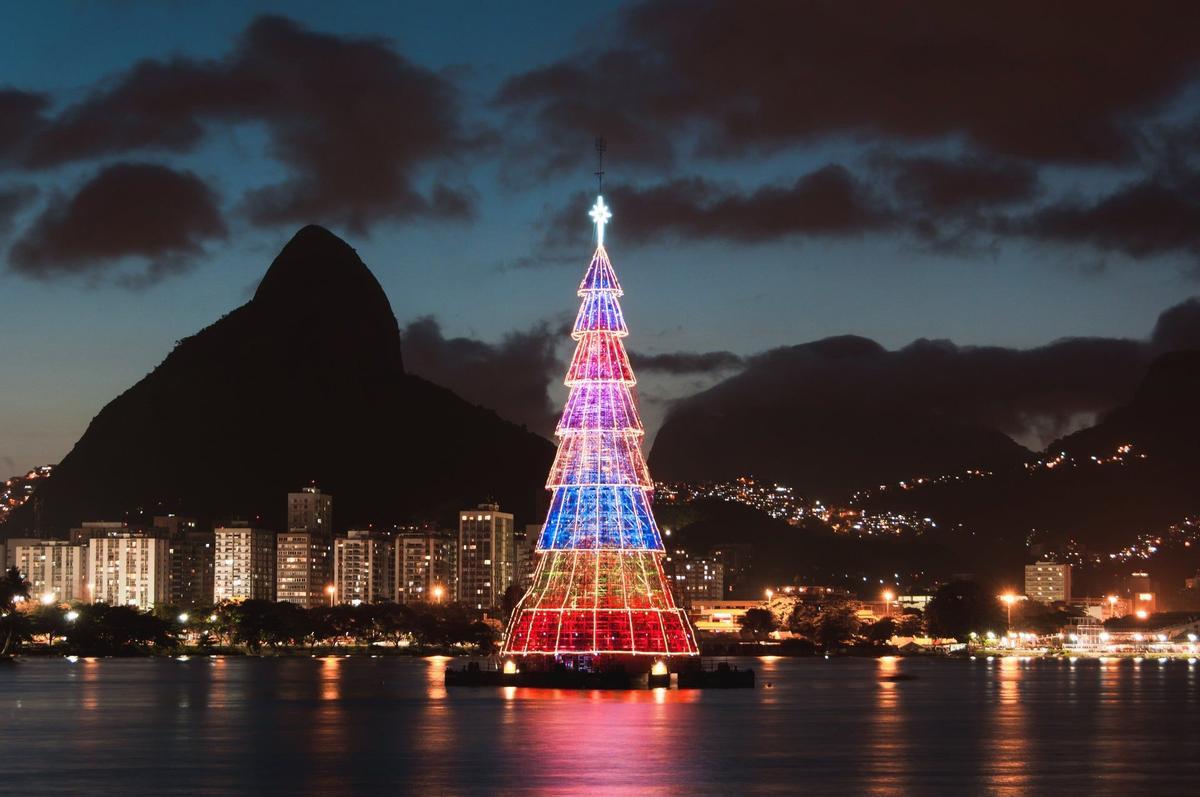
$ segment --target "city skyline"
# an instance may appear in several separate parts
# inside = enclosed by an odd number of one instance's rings
[[[899,25],[876,41],[882,60],[856,46],[835,53],[812,42],[786,50],[780,72],[749,83],[737,68],[725,74],[758,105],[757,127],[739,116],[721,74],[708,72],[683,42],[659,37],[650,20],[683,30],[739,20],[733,7],[707,3],[688,12],[660,4],[516,5],[500,20],[486,6],[466,3],[441,10],[359,5],[337,16],[320,4],[257,3],[213,15],[198,8],[13,6],[0,12],[12,37],[3,64],[3,98],[12,129],[0,139],[3,330],[24,344],[0,348],[0,371],[16,375],[0,404],[0,478],[60,459],[102,406],[158,363],[173,344],[245,301],[277,246],[305,221],[325,224],[356,246],[383,283],[401,325],[408,368],[477,401],[487,395],[472,366],[494,361],[512,386],[494,409],[541,432],[562,401],[559,291],[581,264],[573,247],[586,237],[594,135],[609,139],[609,203],[619,221],[620,269],[634,290],[627,311],[644,329],[638,360],[650,438],[673,400],[739,371],[751,355],[836,334],[861,334],[895,350],[921,337],[1028,349],[1068,335],[1149,340],[1160,313],[1195,294],[1194,121],[1200,101],[1194,77],[1197,50],[1162,9],[1125,21],[1096,7],[1083,14],[1090,36],[1073,36],[1075,14],[1047,14],[1038,39],[1016,6],[992,19],[964,7],[929,7],[919,34]],[[363,56],[379,85],[362,99],[391,135],[362,147],[363,160],[393,171],[394,181],[344,189],[314,151],[340,152],[357,124],[325,83],[289,87],[294,107],[236,95],[234,79],[258,88],[273,58],[316,64],[330,53]],[[946,87],[900,55],[922,45],[931,65],[958,63],[964,42],[996,32],[1010,60],[1062,48],[1008,77],[982,62],[968,84]],[[855,20],[798,6],[782,30],[849,30]],[[145,205],[147,195],[170,201],[155,239],[137,211],[97,216],[99,207]],[[890,105],[872,86],[897,62],[912,115]],[[411,131],[392,106],[406,96],[441,120],[441,128]],[[273,203],[269,188],[284,184],[307,198],[299,207]],[[760,66],[733,41],[714,43],[749,70]],[[1093,395],[1064,409],[1089,415],[1113,397]],[[753,28],[767,52],[780,53],[780,34]],[[794,114],[777,98],[790,85],[806,112]],[[172,103],[159,107],[155,76],[170,79]],[[1066,88],[1072,102],[1036,91],[1044,81]],[[677,104],[655,102],[665,86],[680,91]],[[688,100],[697,85],[711,88],[707,105]],[[329,78],[355,81],[352,60]],[[1046,442],[1035,428],[1018,441]],[[804,87],[827,81],[828,95]]]

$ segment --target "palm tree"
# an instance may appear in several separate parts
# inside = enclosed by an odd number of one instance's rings
[[[25,616],[15,611],[16,602],[26,600],[31,587],[21,574],[18,568],[12,567],[0,579],[0,632],[4,637],[3,646],[0,650],[0,657],[9,657],[14,646],[26,632],[28,623]]]

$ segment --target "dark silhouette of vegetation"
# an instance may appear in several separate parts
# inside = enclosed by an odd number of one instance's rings
[[[64,614],[54,613],[52,623],[64,635],[67,652],[79,655],[98,655],[117,656],[142,654],[154,651],[170,651],[178,646],[179,641],[171,624],[152,613],[139,611],[131,606],[111,606],[100,603],[80,606],[72,611],[78,614],[73,620],[67,621]],[[42,614],[44,623],[51,618],[50,611]]]
[[[906,609],[904,613],[896,621],[896,631],[897,635],[910,637],[921,636],[924,632],[924,619],[923,615],[919,610],[913,609]]]
[[[773,615],[769,610],[760,608],[751,608],[739,620],[742,631],[749,633],[756,641],[761,641],[777,628],[777,623]]]
[[[825,648],[839,647],[851,643],[859,630],[860,624],[853,609],[845,599],[840,598],[819,603],[798,602],[788,621],[789,629],[794,633],[799,634]]]
[[[31,625],[27,616],[16,610],[17,603],[27,599],[31,587],[17,568],[13,567],[4,573],[0,581],[0,639],[4,639],[0,649],[0,656],[8,656],[15,652],[22,642],[31,637]]]
[[[501,630],[498,622],[482,620],[463,607],[434,604],[404,604],[389,603],[325,606],[309,609],[287,602],[248,600],[180,612],[174,607],[160,605],[152,611],[140,611],[131,606],[110,606],[103,604],[32,607],[25,602],[18,611],[10,607],[0,619],[0,631],[12,631],[13,644],[31,639],[50,648],[74,655],[109,656],[168,654],[189,651],[240,651],[253,656],[296,649],[361,648],[378,644],[394,650],[400,648],[418,652],[456,652],[464,649],[488,655],[495,651]]]
[[[897,632],[898,624],[892,617],[885,617],[873,623],[864,625],[860,629],[864,640],[873,645],[886,645]]]
[[[966,640],[970,632],[983,633],[989,630],[1003,630],[1006,626],[1006,614],[998,597],[975,581],[954,581],[940,587],[926,608],[925,617],[929,634],[938,637],[951,637],[961,640]]]

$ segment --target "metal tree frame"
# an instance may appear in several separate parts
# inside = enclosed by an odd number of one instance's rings
[[[603,243],[604,226],[611,216],[600,197],[591,213],[596,223],[598,245],[577,294],[583,299],[571,335],[578,343],[564,382],[571,390],[556,432],[560,445],[546,485],[553,498],[536,547],[538,560],[532,585],[512,615],[502,655],[540,658],[644,661],[671,656],[698,656],[695,634],[683,610],[675,605],[661,565],[666,552],[651,507],[653,485],[641,449],[644,432],[633,391],[636,381],[622,340],[628,333],[619,302],[622,290]]]

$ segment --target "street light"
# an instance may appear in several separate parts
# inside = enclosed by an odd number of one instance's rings
[[[1012,593],[1006,593],[1000,596],[1000,598],[1006,605],[1007,609],[1007,617],[1008,625],[1010,628],[1012,624],[1011,617],[1012,607],[1017,599],[1016,595]]]
[[[178,621],[182,624],[186,624],[189,619],[189,614],[185,612],[178,614]]]
[[[767,588],[765,592],[766,599],[769,601],[773,598],[774,590]]]
[[[431,592],[435,602],[440,602],[444,594],[444,588],[440,585],[435,585]]]
[[[336,591],[335,586],[331,584],[324,589],[329,596],[330,606],[333,607],[334,605],[334,599]]]
[[[882,597],[885,603],[885,615],[890,617],[890,604],[894,597],[893,591],[886,590],[882,593]]]
[[[40,601],[44,606],[48,606],[52,605],[55,601],[55,594],[52,592],[46,592],[41,596]]]
[[[65,615],[65,619],[69,622],[73,622],[79,618],[79,612],[74,610],[69,610]]]

